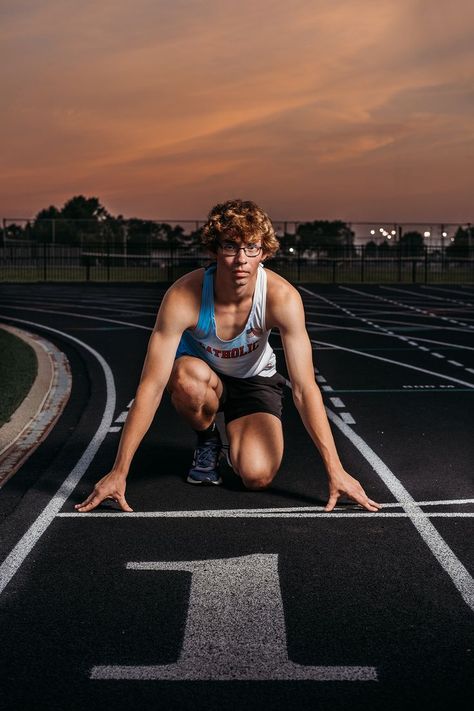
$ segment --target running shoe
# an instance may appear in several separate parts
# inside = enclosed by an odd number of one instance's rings
[[[222,448],[222,442],[217,427],[211,437],[203,438],[198,437],[198,441],[197,446],[194,452],[193,464],[188,473],[187,482],[192,484],[219,485],[223,482],[218,469],[218,463]]]

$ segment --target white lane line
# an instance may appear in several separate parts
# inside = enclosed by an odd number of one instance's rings
[[[448,360],[447,362],[455,366],[459,367],[463,367],[463,364],[460,363],[454,360]]]
[[[69,302],[65,300],[55,302],[35,299],[35,305],[38,306],[40,305],[44,307],[43,311],[47,310],[48,312],[50,306],[54,306],[62,308],[69,308],[92,309],[96,311],[122,312],[118,315],[128,316],[130,315],[143,316],[149,316],[152,318],[156,318],[156,306],[154,311],[139,311],[119,306],[114,307],[106,306],[98,306],[96,302],[82,303],[73,301]],[[12,301],[13,301],[20,305],[23,311],[31,302],[30,296],[23,299],[19,297],[13,297]],[[12,305],[10,306],[17,308]]]
[[[414,385],[402,385],[402,389],[430,389],[434,390],[445,389],[451,389],[455,387],[454,385],[444,385],[422,384],[416,384]]]
[[[140,324],[109,318],[80,314],[73,312],[58,310],[52,310],[48,309],[46,313],[51,314],[64,315],[82,319],[87,319],[119,324],[121,325],[148,331],[153,331],[152,327],[145,326]],[[32,307],[19,307],[2,304],[2,308],[7,308],[26,311],[24,310],[38,312],[44,314],[46,310]],[[32,322],[27,322],[30,323],[34,323],[35,326],[39,324]],[[5,316],[5,318],[13,318],[9,316]],[[44,325],[42,328],[46,328]]]
[[[326,407],[326,411],[330,420],[350,441],[372,467],[382,480],[396,500],[400,502],[407,515],[438,562],[450,577],[468,606],[474,611],[474,580],[468,571],[448,545],[431,522],[427,513],[423,511],[399,480],[387,466],[364,440],[336,414]]]
[[[311,342],[317,345],[330,345],[335,349],[350,352],[359,355],[378,360],[421,372],[443,379],[458,383],[471,389],[474,389],[474,384],[434,371],[433,371],[409,364],[391,359],[357,350],[318,340],[311,339]]]
[[[342,400],[338,397],[331,397],[330,400],[333,405],[338,408],[344,408],[345,406]]]
[[[392,287],[384,286],[380,285],[381,289],[393,291],[403,294],[415,295],[419,298],[427,297],[427,298],[444,302],[448,302],[459,303],[465,305],[472,306],[472,304],[465,304],[465,302],[460,302],[459,300],[451,299],[445,297],[437,296],[432,294],[424,293],[417,292],[405,289],[400,289]]]
[[[104,374],[106,386],[106,402],[100,425],[78,462],[46,506],[0,566],[0,595],[20,567],[27,556],[55,518],[65,502],[69,497],[88,468],[107,433],[111,425],[115,408],[116,394],[112,371],[103,357],[88,344],[63,331],[22,319],[13,318],[12,320],[57,334],[72,341],[88,351],[99,361]]]
[[[326,392],[328,392],[333,391],[333,387],[329,385],[323,385],[321,389]]]
[[[365,511],[335,512],[309,512],[304,511],[300,513],[294,512],[284,512],[278,513],[269,511],[268,513],[257,512],[250,510],[231,510],[213,511],[199,510],[197,511],[164,511],[126,512],[118,511],[102,512],[92,511],[86,514],[67,512],[57,514],[57,518],[81,518],[85,520],[89,518],[199,518],[330,518],[366,518],[370,517],[383,518],[399,518],[422,519],[435,517],[474,518],[474,512],[386,512],[382,511],[376,512]]]
[[[340,412],[339,415],[344,422],[348,424],[356,424],[356,422],[352,416],[349,412]]]
[[[363,328],[359,328],[352,326],[337,326],[325,324],[321,322],[307,321],[306,325],[310,331],[312,327],[317,328],[320,332],[323,327],[325,331],[337,331],[341,330],[354,332],[385,337],[386,336],[399,336],[392,331],[386,329],[384,333],[379,333]],[[432,339],[423,338],[417,334],[416,340],[448,347],[452,349],[458,349],[474,351],[474,347],[452,342],[445,342]],[[430,349],[423,346],[418,346],[419,350],[429,351]],[[406,325],[412,325],[408,322],[397,322],[397,324]],[[446,330],[461,330],[459,329],[443,329]]]
[[[427,290],[428,289],[439,291],[444,293],[455,294],[460,294],[466,297],[466,293],[460,291],[439,287],[420,285],[421,289]],[[474,304],[456,299],[452,299],[445,297],[445,300],[464,305],[470,306],[474,306]]]
[[[113,421],[116,423],[124,423],[126,420],[128,415],[128,411],[124,411]]]
[[[331,324],[320,321],[313,321],[307,320],[305,325],[328,331],[350,331],[359,332],[365,334],[385,336],[391,335],[399,338],[399,333],[391,331],[390,328],[394,328],[400,331],[409,330],[419,332],[411,338],[417,338],[417,341],[422,341],[450,347],[468,350],[474,350],[473,346],[468,346],[457,343],[440,341],[436,339],[421,337],[420,333],[432,331],[432,326],[425,324],[416,324],[412,321],[396,321],[389,319],[385,319],[381,311],[379,322],[388,324],[381,333],[366,328],[353,326],[345,326],[337,324]],[[461,333],[463,334],[467,332],[465,328],[438,326],[437,330]],[[357,320],[362,321],[358,316],[352,317]]]
[[[474,326],[440,315],[428,310],[425,308],[419,308],[415,306],[398,301],[373,294],[368,294],[349,287],[345,287],[341,286],[340,288],[354,293],[368,295],[378,300],[390,303],[395,304],[409,310],[414,311],[429,317],[452,322],[464,326],[470,329],[474,329]],[[402,290],[391,287],[387,287],[380,285],[380,289],[405,293],[407,293]]]
[[[117,427],[113,426],[111,428],[110,426],[108,432],[115,433],[120,432],[122,428],[121,427]]]

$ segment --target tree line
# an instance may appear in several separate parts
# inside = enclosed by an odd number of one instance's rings
[[[11,223],[4,226],[3,234],[4,242],[12,239],[19,242],[26,240],[41,244],[50,243],[87,248],[105,244],[112,249],[136,253],[148,253],[151,249],[166,248],[190,248],[198,245],[201,229],[197,224],[194,230],[186,231],[184,227],[135,217],[125,218],[121,215],[113,216],[101,203],[99,198],[78,195],[68,199],[61,208],[52,205],[39,211],[33,219],[23,224]],[[342,254],[346,256],[355,255],[354,233],[348,224],[340,220],[315,220],[297,224],[296,233],[280,235],[281,253],[289,255],[301,255],[307,258],[324,253],[329,256]],[[395,243],[387,240],[378,244],[371,239],[362,248],[368,256],[387,256],[394,253],[410,256],[420,256],[424,254],[425,244],[423,235],[416,230],[400,235]],[[444,249],[446,256],[457,257],[469,256],[474,236],[474,228],[469,227],[458,227],[453,240]]]

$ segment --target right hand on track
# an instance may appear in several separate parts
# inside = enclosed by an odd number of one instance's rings
[[[88,512],[94,509],[106,499],[111,499],[117,502],[122,510],[128,512],[134,511],[129,505],[125,498],[126,480],[123,476],[119,475],[112,471],[96,483],[92,492],[82,503],[74,505],[77,512]]]

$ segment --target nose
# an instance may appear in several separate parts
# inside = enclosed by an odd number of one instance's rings
[[[243,248],[241,247],[235,256],[235,260],[240,264],[243,264],[247,262],[247,257],[245,253]]]

